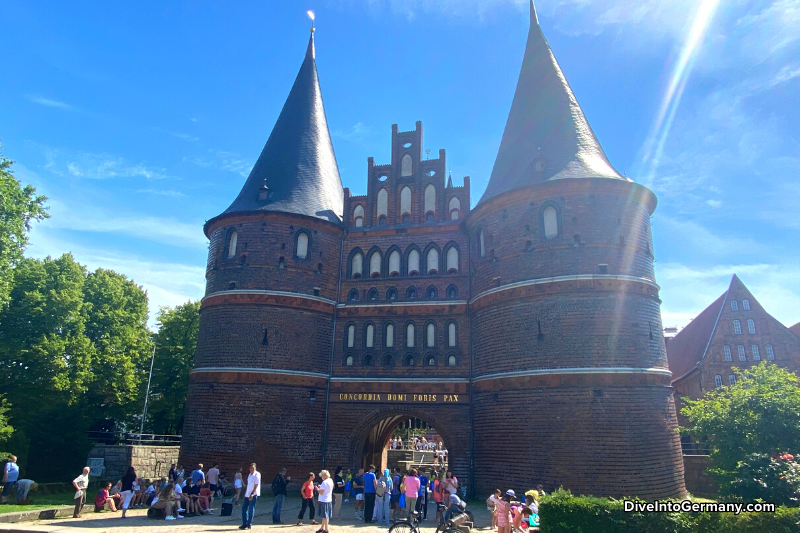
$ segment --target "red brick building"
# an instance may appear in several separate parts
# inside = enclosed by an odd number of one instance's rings
[[[697,399],[708,391],[735,383],[734,367],[744,369],[768,361],[794,372],[800,371],[800,338],[766,311],[737,276],[733,275],[728,290],[702,312],[674,337],[667,344],[669,367],[672,372],[676,399],[683,397]],[[687,423],[679,416],[682,426]]]
[[[190,385],[182,449],[183,463],[219,461],[226,470],[255,460],[268,475],[284,465],[294,472],[383,462],[383,445],[399,422],[412,417],[426,421],[441,435],[450,453],[450,466],[465,485],[483,492],[497,487],[564,486],[577,492],[601,495],[677,496],[685,492],[675,410],[663,337],[649,220],[657,204],[653,192],[620,175],[608,162],[549,47],[532,6],[531,27],[516,92],[488,188],[471,211],[469,177],[459,187],[447,178],[444,149],[433,159],[424,157],[422,124],[403,132],[392,126],[391,159],[386,165],[368,159],[366,196],[353,196],[341,185],[318,84],[312,35],[303,65],[264,150],[233,205],[203,228],[211,241],[195,365]]]

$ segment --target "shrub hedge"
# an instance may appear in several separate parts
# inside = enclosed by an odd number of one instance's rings
[[[775,513],[743,513],[736,515],[732,513],[686,512],[625,512],[623,501],[589,496],[575,496],[566,490],[560,489],[543,498],[539,506],[541,533],[747,533],[800,533],[800,508],[778,507]]]

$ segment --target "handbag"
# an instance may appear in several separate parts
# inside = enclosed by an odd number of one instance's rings
[[[398,504],[400,508],[405,508],[406,506],[406,501],[405,494],[401,494],[399,499],[399,503]]]
[[[348,480],[345,486],[345,490],[347,491],[350,491],[351,489],[351,482],[349,481]]]

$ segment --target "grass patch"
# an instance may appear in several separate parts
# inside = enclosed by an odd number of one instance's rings
[[[42,495],[29,494],[32,504],[28,505],[17,505],[12,503],[16,501],[14,496],[10,497],[8,505],[0,505],[0,514],[26,511],[47,509],[67,505],[74,506],[74,491],[68,492]],[[87,493],[87,504],[93,504],[89,500]]]

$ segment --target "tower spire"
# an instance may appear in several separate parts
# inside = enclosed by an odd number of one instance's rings
[[[545,181],[566,178],[608,178],[630,181],[619,174],[610,164],[575,97],[540,27],[534,4],[531,0],[530,26],[525,53],[514,97],[489,183],[479,203],[509,191]]]

